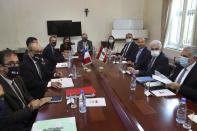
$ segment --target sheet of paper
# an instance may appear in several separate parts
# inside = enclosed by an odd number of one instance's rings
[[[144,84],[148,87],[150,87],[161,86],[162,84],[162,83],[158,81],[156,82],[147,82]]]
[[[86,106],[89,107],[97,107],[106,106],[105,98],[89,98],[87,99],[86,100]]]
[[[197,123],[197,115],[190,114],[190,115],[187,116],[194,122]]]
[[[80,57],[78,56],[72,56],[72,59],[78,59]]]
[[[122,61],[123,64],[126,64],[128,62],[126,61]]]
[[[163,89],[161,90],[157,90],[151,91],[154,95],[158,97],[165,96],[171,96],[176,95],[174,93],[167,89]]]
[[[67,117],[69,118],[64,118],[56,119],[46,120],[38,121],[33,124],[32,129],[31,131],[37,131],[52,130],[50,131],[54,130],[69,131],[77,131],[76,122],[75,117]]]
[[[166,77],[156,76],[158,75],[152,75],[152,78],[165,84],[173,83],[172,82],[172,81]]]
[[[62,88],[73,87],[74,87],[74,82],[73,84],[72,78],[59,78],[57,79],[51,79],[51,82],[60,82],[62,84]]]
[[[67,62],[62,62],[64,63],[57,63],[56,68],[63,67],[67,67],[68,66]]]
[[[151,95],[150,91],[147,90],[143,93],[147,96],[150,96]]]

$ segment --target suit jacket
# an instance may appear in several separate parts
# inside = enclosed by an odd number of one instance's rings
[[[30,57],[28,55],[28,57],[24,59],[20,66],[21,75],[23,79],[27,89],[34,98],[41,98],[43,97],[49,80],[53,77],[53,73],[50,73],[39,61],[38,63],[42,77],[42,80],[39,75],[36,67],[34,63]]]
[[[62,43],[60,46],[60,52],[64,52],[64,50],[71,50],[71,43]]]
[[[23,53],[23,58],[24,60],[27,56],[28,58],[28,50],[26,49],[24,55]]]
[[[4,105],[2,115],[2,117],[0,121],[0,129],[3,130],[7,131],[8,130],[14,130],[19,131],[23,129],[28,125],[31,123],[33,114],[28,107],[23,108],[23,106],[21,102],[17,96],[11,88],[9,84],[5,80],[1,75],[0,78],[0,83],[2,84],[4,91]],[[21,77],[16,77],[14,80],[20,90],[23,95],[24,99],[26,103],[24,104],[28,105],[29,102],[33,99],[25,87],[25,86]]]
[[[45,65],[48,70],[49,71],[53,72],[53,70],[57,62],[60,61],[64,60],[64,56],[55,51],[55,49],[49,44],[44,48],[43,53],[43,57],[45,61]]]
[[[148,61],[151,57],[151,53],[149,49],[146,47],[144,47],[144,48],[140,55],[138,59],[138,61],[135,65],[134,63],[134,68],[137,70],[146,70],[146,68],[147,68],[149,63],[148,62],[150,61]]]
[[[179,93],[183,96],[195,102],[196,104],[197,102],[197,62],[186,77],[181,86],[178,93]],[[173,81],[175,81],[178,75],[181,71],[184,68],[180,65],[177,65],[172,76],[170,76],[170,79]]]
[[[78,53],[82,53],[84,49],[83,43],[82,39],[80,42],[79,40],[77,47],[77,51]],[[88,51],[92,51],[93,50],[92,41],[88,40],[87,39]]]
[[[136,56],[137,53],[139,49],[137,44],[133,41],[131,44],[130,42],[131,46],[130,44],[129,48],[126,53],[125,57],[127,61],[132,60],[130,61],[135,62]],[[121,51],[120,55],[123,56],[124,51],[127,45],[126,43],[125,45]]]
[[[162,52],[160,54],[156,59],[150,70],[148,70],[148,65],[145,69],[144,67],[144,70],[139,70],[139,75],[146,76],[150,76],[155,73],[155,70],[159,71],[161,73],[166,76],[169,76],[170,70],[168,57]],[[148,60],[150,64],[150,62],[152,57],[151,56],[149,60]]]

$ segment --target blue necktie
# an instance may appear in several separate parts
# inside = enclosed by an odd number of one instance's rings
[[[185,67],[184,70],[180,76],[177,81],[178,84],[180,84],[182,79],[184,75],[187,70]]]
[[[152,58],[148,66],[148,71],[150,71],[157,57],[152,57]]]
[[[140,49],[137,54],[136,57],[135,64],[137,64],[141,53],[142,51],[142,49]]]

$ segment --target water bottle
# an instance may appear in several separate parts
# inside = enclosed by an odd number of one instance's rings
[[[108,58],[108,62],[111,63],[111,49],[109,49]]]
[[[131,79],[130,86],[130,90],[136,90],[136,75],[137,74],[133,73]]]
[[[68,68],[71,68],[71,55],[69,53],[68,58]]]
[[[120,57],[119,64],[119,70],[122,71],[123,69],[122,57],[121,59]]]
[[[185,98],[181,98],[181,101],[179,105],[177,110],[176,119],[177,123],[182,124],[185,122],[187,109],[186,103],[186,99]]]
[[[85,113],[86,111],[86,98],[84,94],[84,91],[82,90],[80,91],[79,102],[79,112],[81,113]]]
[[[77,65],[73,64],[73,79],[77,79],[77,73],[76,66]]]

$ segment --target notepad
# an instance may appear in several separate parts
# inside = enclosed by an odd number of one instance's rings
[[[56,64],[56,68],[64,67],[68,67],[68,66],[67,62],[62,62],[64,63],[58,63]]]
[[[136,77],[136,79],[139,83],[143,83],[142,84],[146,82],[151,82],[149,81],[153,82],[151,81],[156,81],[156,80],[149,76],[144,76],[146,77]]]
[[[46,120],[38,121],[33,124],[32,129],[31,131],[54,131],[52,130],[57,131],[77,131],[76,122],[75,117],[67,117],[69,118],[64,118],[56,119]]]
[[[72,56],[72,59],[78,59],[80,57],[78,56]]]
[[[101,107],[106,106],[105,98],[89,98],[87,99],[86,100],[86,106],[89,107]]]
[[[172,96],[176,94],[167,89],[163,89],[161,90],[157,90],[151,91],[154,95],[158,97],[165,96]]]
[[[166,84],[172,83],[172,81],[166,77],[164,76],[162,76],[152,75],[153,79],[154,79],[163,83]]]
[[[60,82],[62,84],[62,88],[73,87],[74,87],[74,82],[73,84],[72,78],[58,78],[56,79],[51,79],[51,82]],[[48,84],[47,87],[50,87],[52,85]]]

